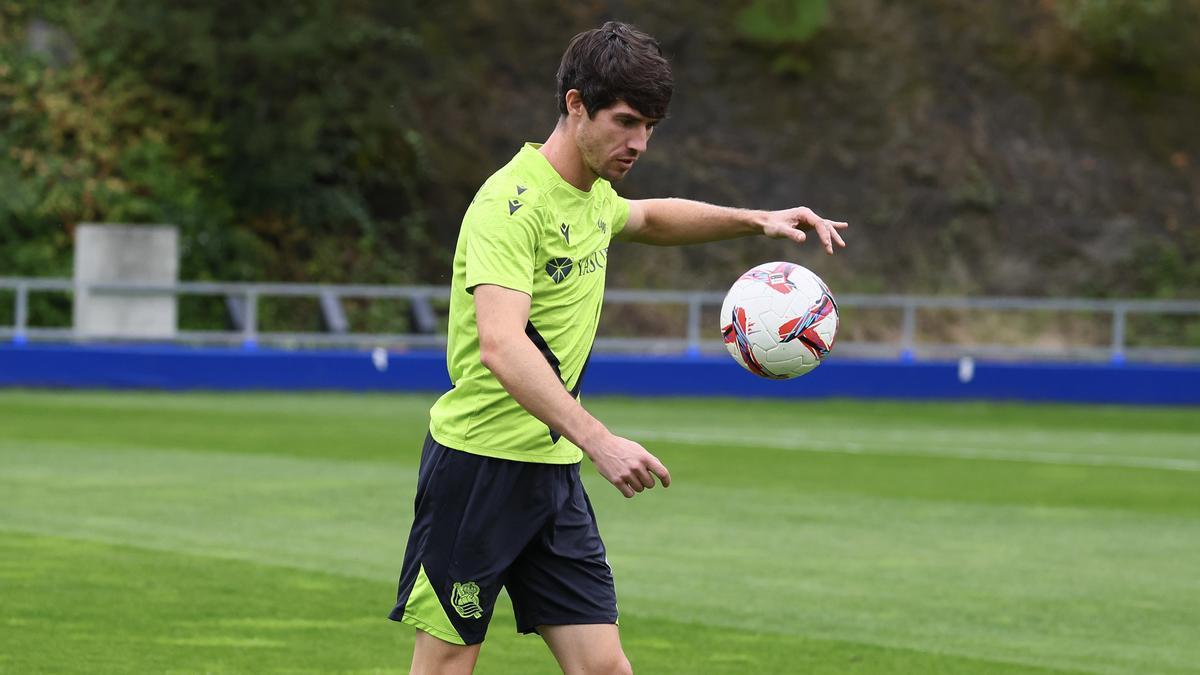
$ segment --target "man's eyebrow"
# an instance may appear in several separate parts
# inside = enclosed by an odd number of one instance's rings
[[[663,118],[653,118],[626,112],[620,112],[615,114],[615,117],[623,121],[628,120],[636,121],[654,126],[660,122]]]

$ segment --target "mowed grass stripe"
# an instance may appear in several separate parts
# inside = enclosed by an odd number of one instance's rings
[[[828,642],[924,654],[924,667],[889,670],[877,664],[860,672],[993,672],[1004,663],[1100,672],[1193,672],[1200,655],[1188,628],[1199,624],[1200,588],[1193,570],[1200,557],[1200,485],[1190,472],[940,458],[813,453],[763,447],[646,442],[676,473],[676,487],[626,500],[593,476],[588,480],[619,583],[627,639],[650,637],[634,628],[639,620],[656,625],[698,624],[707,638],[686,647],[700,655],[714,653],[718,634],[740,635],[790,648]],[[161,414],[145,395],[72,394],[66,406],[49,393],[0,394],[0,423],[6,431],[0,450],[0,527],[162,549],[166,553],[231,558],[255,565],[277,565],[385,583],[389,597],[411,509],[412,482],[428,397],[396,397],[397,416],[387,416],[388,397],[198,396],[196,411],[186,406],[191,396],[169,397]],[[861,417],[882,430],[888,417],[905,429],[936,427],[941,417],[970,418],[977,433],[996,434],[1021,425],[1012,406],[1001,406],[994,424],[979,406],[819,405],[756,402],[742,406],[740,426],[730,426],[729,401],[600,399],[588,403],[614,425],[635,425],[655,410],[659,429],[724,428],[751,436],[764,433],[759,420],[787,419],[804,410],[806,424],[818,428]],[[1111,410],[1105,416],[1123,417],[1124,433],[1153,421],[1185,436],[1194,419],[1175,411]],[[1034,426],[1055,433],[1044,408],[1028,408]],[[782,672],[765,656],[742,671]],[[794,421],[780,433],[806,434],[806,427]],[[740,672],[654,669],[645,672]],[[1069,428],[1080,412],[1066,408]]]
[[[188,673],[406,673],[413,631],[386,620],[379,599],[391,593],[391,584],[286,568],[57,538],[0,532],[0,577],[7,590],[0,633],[0,673],[118,673],[141,672]],[[639,617],[623,614],[624,643],[638,672],[737,675],[748,673],[959,673],[1043,675],[1054,671],[853,643],[760,633]],[[550,675],[559,671],[537,637],[517,636],[509,603],[499,602],[477,673],[488,674]],[[43,648],[51,635],[54,648]]]
[[[0,474],[0,526],[11,529],[318,570],[368,578],[383,578],[397,574],[404,546],[403,533],[411,519],[416,470],[400,464],[247,454],[209,453],[129,447],[106,451],[57,443],[19,444],[0,440],[0,457],[5,462]]]
[[[915,402],[822,399],[816,400],[705,398],[660,398],[644,399],[606,397],[587,399],[587,406],[605,418],[611,413],[620,414],[622,424],[653,427],[662,420],[692,419],[706,428],[745,428],[747,418],[753,418],[760,429],[803,429],[806,434],[877,432],[885,434],[900,430],[922,430],[932,434],[987,433],[1002,435],[1027,432],[1068,433],[1082,439],[1113,434],[1126,435],[1142,432],[1152,439],[1161,434],[1190,437],[1200,432],[1200,423],[1194,408],[1168,407],[1136,407],[941,401]]]
[[[116,449],[126,447],[300,457],[416,462],[428,420],[428,409],[435,397],[339,394],[323,395],[219,393],[174,395],[118,392],[0,392],[0,437],[9,442],[50,440]]]
[[[1200,417],[1194,409],[964,403],[916,403],[825,401],[750,401],[730,399],[647,399],[597,398],[586,401],[603,421],[620,427],[724,436],[742,434],[776,440],[811,441],[818,445],[950,445],[983,449],[1014,449],[1200,461]],[[6,419],[5,438],[86,438],[90,443],[112,437],[125,442],[146,438],[146,446],[289,454],[316,449],[322,454],[390,459],[410,452],[412,436],[423,436],[428,410],[436,395],[389,396],[354,394],[188,394],[184,396],[138,393],[0,391],[0,419]],[[347,443],[345,424],[355,424],[354,444]],[[72,419],[70,427],[63,427],[64,414]],[[152,416],[156,424],[141,423]],[[299,437],[308,442],[287,443]],[[120,419],[119,429],[110,423]]]

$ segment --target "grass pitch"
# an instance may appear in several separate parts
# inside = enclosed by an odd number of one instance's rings
[[[1200,415],[1196,410],[965,404],[589,399],[587,405],[614,429],[641,441],[671,468],[676,485],[627,500],[584,467],[618,584],[624,645],[638,673],[1200,673]],[[0,672],[407,673],[412,629],[387,621],[410,518],[417,460],[431,396],[70,393],[0,391]],[[539,638],[518,636],[503,595],[477,673],[558,673]]]

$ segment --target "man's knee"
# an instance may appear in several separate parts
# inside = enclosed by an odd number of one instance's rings
[[[613,624],[581,624],[577,625],[538,625],[538,631],[551,649],[565,675],[631,675],[632,668],[621,646],[617,627]]]
[[[593,673],[607,675],[633,675],[633,670],[631,664],[625,655],[620,652],[616,652],[593,657],[580,672],[590,675]]]
[[[465,675],[472,672],[478,657],[480,644],[464,646],[450,643],[417,629],[414,645],[411,675]]]

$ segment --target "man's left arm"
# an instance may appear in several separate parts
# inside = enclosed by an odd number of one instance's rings
[[[847,223],[824,219],[807,207],[800,207],[778,211],[760,211],[717,206],[701,202],[674,198],[662,199],[630,200],[630,214],[624,229],[618,234],[617,239],[655,245],[677,245],[709,242],[745,236],[761,235],[773,238],[787,238],[802,244],[807,238],[806,232],[815,232],[826,252],[833,255],[834,247],[846,247],[838,231],[847,227]]]

